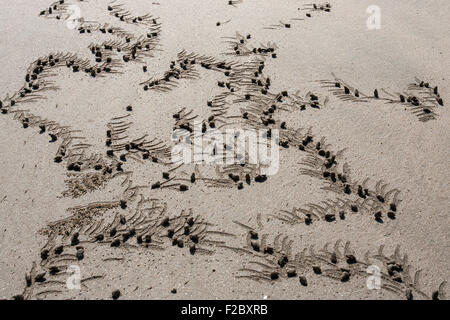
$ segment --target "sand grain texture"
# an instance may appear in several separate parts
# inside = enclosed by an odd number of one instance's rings
[[[66,1],[51,4],[44,0],[3,1],[0,24],[0,110],[0,164],[0,298],[53,299],[110,299],[120,289],[120,299],[263,299],[415,299],[446,298],[449,275],[449,185],[450,115],[448,110],[450,66],[448,29],[449,1],[332,1],[315,9],[305,1],[200,1]],[[259,165],[201,165],[171,163],[172,129],[192,129],[196,119],[202,122],[205,131],[232,128],[280,131],[280,163],[278,173],[263,180]],[[370,265],[377,265],[382,273],[382,290],[367,290],[366,282]],[[381,8],[381,30],[368,30],[366,8],[374,4]],[[81,290],[66,289],[67,269],[74,265],[81,269]],[[74,31],[65,25],[70,4],[80,8],[80,24]]]

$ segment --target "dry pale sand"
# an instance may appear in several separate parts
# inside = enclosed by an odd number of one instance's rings
[[[110,299],[113,290],[120,290],[122,299],[357,299],[445,298],[445,282],[449,277],[449,186],[450,114],[448,110],[450,69],[449,17],[450,4],[447,0],[431,1],[348,0],[330,1],[331,10],[304,10],[308,1],[268,1],[244,0],[228,6],[228,0],[126,1],[111,3],[103,0],[67,1],[48,12],[48,0],[1,0],[0,29],[1,168],[0,173],[0,298],[55,299]],[[289,147],[281,147],[279,172],[258,184],[258,166],[172,165],[170,159],[172,128],[191,123],[195,117],[205,123],[213,114],[216,128],[281,128],[280,137]],[[366,25],[368,6],[377,5],[381,10],[381,30],[369,30]],[[381,290],[367,289],[369,265],[377,265],[382,273]],[[71,4],[80,7],[81,30],[68,28],[65,20]],[[68,290],[66,268],[80,267],[81,289]],[[164,182],[163,172],[171,172],[164,188],[151,188],[157,181]],[[307,286],[300,284],[299,277],[307,279]],[[177,120],[172,116],[183,109]],[[179,184],[189,188],[182,193]]]

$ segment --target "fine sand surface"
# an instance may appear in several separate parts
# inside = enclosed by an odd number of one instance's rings
[[[450,76],[449,1],[387,0],[332,0],[329,10],[314,10],[309,1],[241,0],[229,5],[227,0],[171,0],[69,1],[51,4],[46,0],[0,0],[0,109],[0,298],[53,299],[111,299],[113,291],[120,290],[120,299],[413,299],[445,298],[450,272],[449,222]],[[170,156],[173,128],[192,128],[194,120],[203,122],[207,131],[230,128],[280,131],[279,172],[264,179],[258,165],[173,164]],[[381,9],[381,29],[367,29],[367,8],[375,4]],[[75,29],[68,28],[66,18],[73,4],[80,9],[81,24]],[[367,268],[381,271],[381,290],[369,290]],[[81,289],[67,289],[68,270],[80,270]]]

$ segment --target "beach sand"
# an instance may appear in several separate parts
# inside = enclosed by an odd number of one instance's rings
[[[450,90],[450,41],[448,35],[449,1],[329,0],[330,7],[314,8],[305,1],[234,1],[230,6],[227,0],[189,1],[67,1],[50,5],[46,0],[0,1],[0,99],[2,103],[0,151],[0,298],[53,299],[111,299],[114,290],[120,290],[120,299],[366,299],[445,298],[450,271],[449,210]],[[207,132],[230,128],[280,131],[279,171],[265,180],[258,165],[171,164],[173,128],[192,128],[194,120],[203,121]],[[374,5],[380,9],[380,29],[369,30],[367,7]],[[381,271],[380,289],[370,289],[370,269]],[[66,286],[79,270],[80,289]],[[82,19],[73,30],[67,15]]]

